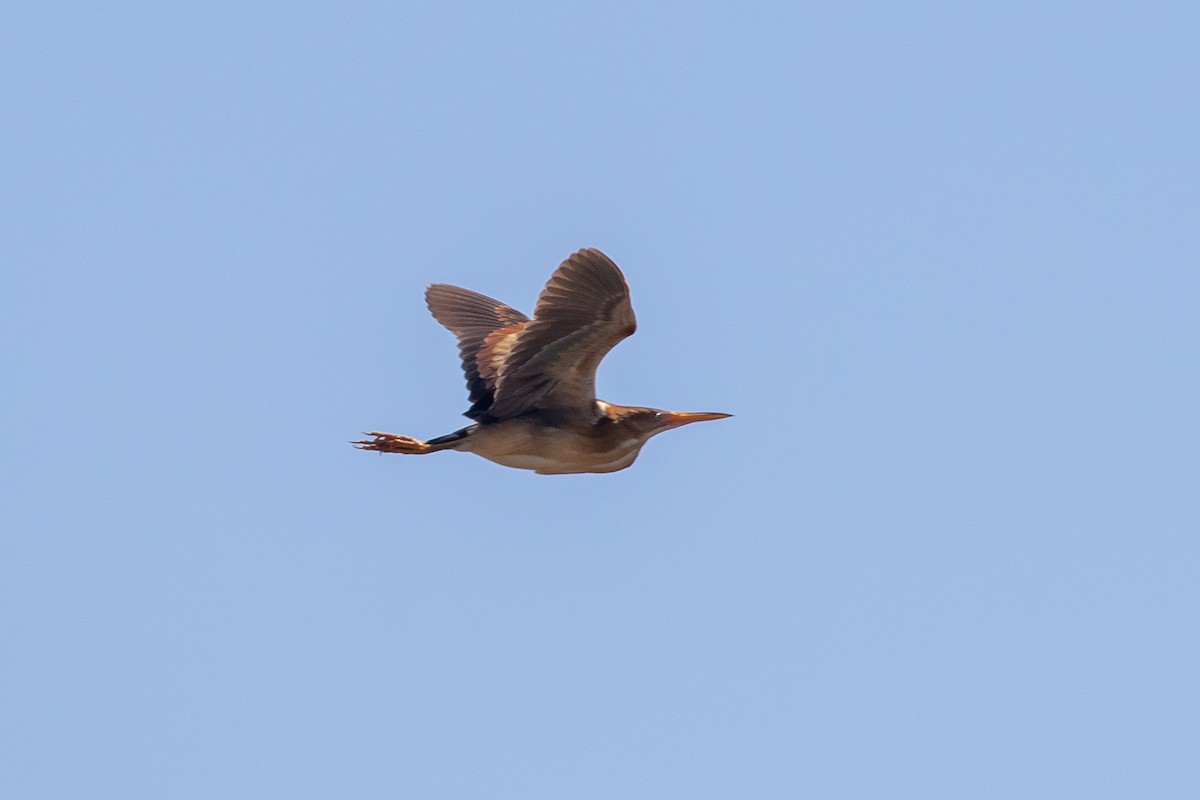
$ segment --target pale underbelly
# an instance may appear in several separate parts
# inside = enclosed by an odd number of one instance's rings
[[[514,468],[532,470],[540,474],[606,473],[621,470],[631,465],[636,459],[642,443],[635,440],[621,441],[616,447],[599,452],[592,448],[589,441],[571,432],[553,428],[509,428],[502,423],[476,430],[459,449],[474,453],[495,463]]]
[[[637,457],[636,449],[617,458],[603,461],[576,459],[565,460],[557,459],[552,456],[514,453],[504,454],[489,454],[476,451],[481,456],[496,463],[513,468],[533,470],[540,474],[604,473],[618,471],[631,465]]]

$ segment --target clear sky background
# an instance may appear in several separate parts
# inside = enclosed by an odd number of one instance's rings
[[[0,13],[0,352],[3,362],[0,534],[0,796],[8,798],[898,798],[1200,797],[1200,334],[1200,12],[1193,3],[831,3],[754,4],[13,4]],[[737,415],[659,436],[627,472],[545,478],[454,452],[419,458],[358,453],[346,443],[371,428],[428,437],[460,428],[467,403],[453,339],[424,310],[424,286],[449,281],[529,309],[556,264],[581,246],[601,247],[626,271],[641,326],[600,368],[600,397],[616,402]]]

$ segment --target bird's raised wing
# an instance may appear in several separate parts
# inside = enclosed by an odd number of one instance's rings
[[[466,289],[444,284],[433,284],[426,291],[426,300],[428,308],[437,321],[454,333],[458,340],[462,364],[472,405],[465,415],[477,419],[483,416],[492,404],[500,367],[519,333],[530,321],[524,314],[496,300]]]
[[[636,322],[624,276],[612,260],[598,250],[588,248],[573,254],[554,272],[538,299],[533,319],[516,331],[509,350],[501,363],[492,404],[486,414],[496,419],[510,418],[534,410],[589,410],[595,398],[595,372],[600,361],[620,341],[635,332]]]

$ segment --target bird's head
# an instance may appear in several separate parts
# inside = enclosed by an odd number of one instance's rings
[[[620,420],[621,424],[644,440],[664,431],[676,428],[690,423],[722,419],[733,416],[725,413],[705,412],[679,412],[648,408],[630,408],[624,410]]]

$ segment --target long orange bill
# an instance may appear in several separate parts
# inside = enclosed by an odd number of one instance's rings
[[[732,416],[731,414],[710,412],[669,412],[665,414],[665,421],[669,426],[674,427],[695,422],[710,421],[727,418]]]

